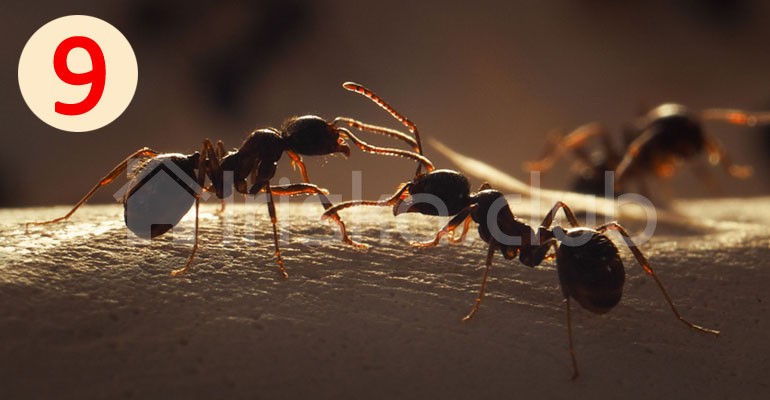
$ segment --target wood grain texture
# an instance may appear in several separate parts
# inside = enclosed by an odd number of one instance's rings
[[[356,238],[373,246],[360,252],[335,240],[333,227],[319,221],[320,206],[289,204],[278,208],[289,280],[282,280],[273,259],[271,233],[264,206],[233,206],[223,219],[213,215],[214,204],[202,207],[201,251],[188,275],[174,278],[168,272],[183,265],[189,250],[190,224],[152,243],[133,240],[126,233],[120,206],[85,206],[68,223],[25,230],[21,223],[63,215],[67,208],[0,209],[0,398],[213,398],[397,398],[540,397],[705,398],[761,398],[770,393],[767,284],[770,280],[770,236],[767,199],[688,202],[682,209],[687,216],[709,215],[712,228],[698,232],[666,230],[642,247],[685,317],[723,332],[719,339],[693,332],[674,319],[653,282],[644,275],[627,250],[622,251],[628,274],[624,299],[612,313],[600,317],[578,308],[574,315],[576,349],[582,377],[571,383],[564,307],[552,261],[534,270],[496,256],[486,299],[475,321],[459,322],[474,302],[486,247],[476,239],[462,245],[423,250],[409,248],[408,239],[428,239],[444,220],[400,215],[397,221],[387,210],[367,209],[344,213]]]

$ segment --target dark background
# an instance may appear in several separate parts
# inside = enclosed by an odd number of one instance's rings
[[[547,131],[556,128],[570,129],[588,121],[605,121],[618,135],[620,127],[646,106],[674,100],[696,109],[711,107],[770,109],[769,2],[697,0],[626,2],[592,0],[545,2],[513,1],[396,1],[380,2],[275,0],[169,1],[5,1],[0,4],[0,54],[5,61],[0,68],[0,119],[3,125],[0,152],[0,205],[24,206],[74,203],[107,171],[135,149],[146,145],[162,152],[191,152],[198,149],[203,138],[223,139],[229,149],[237,145],[253,127],[278,126],[288,116],[314,113],[328,118],[343,115],[397,128],[398,124],[370,102],[339,87],[343,81],[352,80],[369,86],[418,124],[423,134],[526,180],[520,164],[540,153]],[[26,41],[39,27],[59,16],[82,13],[102,18],[122,31],[134,48],[139,66],[139,83],[132,103],[118,121],[91,133],[63,133],[39,121],[22,101],[17,79],[18,58]],[[377,157],[355,151],[349,160],[338,157],[307,160],[311,180],[346,198],[351,194],[350,171],[363,170],[363,197],[378,197],[412,176],[414,165],[406,160]],[[710,123],[706,129],[724,143],[737,163],[753,164],[757,174],[749,181],[729,180],[720,169],[712,169],[727,196],[768,195],[768,135],[760,130]],[[674,193],[679,196],[711,196],[685,168],[675,180]],[[569,165],[563,161],[543,182],[546,187],[564,187]],[[277,175],[299,179],[284,159]],[[429,147],[426,154],[440,167],[451,167]],[[94,201],[109,201],[118,184],[96,197]]]

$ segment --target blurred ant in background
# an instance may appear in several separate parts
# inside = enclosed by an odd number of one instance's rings
[[[288,119],[281,129],[271,128],[258,129],[251,133],[237,149],[226,153],[221,141],[214,146],[208,139],[204,140],[201,151],[186,155],[174,153],[161,154],[148,148],[137,150],[115,167],[92,188],[65,216],[48,221],[27,223],[27,228],[31,225],[46,225],[66,220],[101,188],[126,172],[130,162],[137,157],[147,158],[129,174],[129,186],[123,197],[125,223],[132,232],[143,238],[154,238],[170,231],[195,204],[195,229],[193,249],[184,268],[172,271],[172,275],[180,275],[188,270],[198,249],[199,205],[203,191],[215,193],[221,200],[232,195],[231,185],[225,185],[225,172],[233,172],[232,186],[240,193],[250,195],[265,192],[272,225],[275,253],[280,270],[284,277],[288,278],[279,247],[276,212],[273,197],[305,194],[318,195],[326,210],[333,205],[326,196],[329,192],[310,183],[301,156],[326,155],[341,153],[348,157],[351,151],[345,140],[349,140],[363,151],[376,154],[409,158],[432,170],[432,165],[428,159],[410,151],[372,146],[361,140],[347,129],[338,125],[343,124],[357,129],[381,134],[405,141],[414,148],[420,148],[419,140],[396,130],[368,124],[346,117],[338,117],[331,121],[315,116],[307,115]],[[299,167],[304,182],[282,185],[271,185],[270,181],[275,176],[277,163],[285,152],[291,157],[294,166]],[[330,218],[338,224],[344,242],[356,245],[347,235],[344,222],[335,214]],[[359,93],[369,90],[357,84],[345,83],[344,88]],[[154,179],[162,170],[175,184],[165,179]],[[211,184],[206,187],[207,177]]]
[[[622,149],[614,148],[605,125],[597,123],[583,125],[565,136],[555,133],[549,135],[549,142],[540,160],[524,163],[525,170],[544,172],[550,170],[558,159],[570,151],[578,160],[578,176],[570,187],[573,191],[604,196],[606,188],[605,172],[613,171],[615,176],[614,185],[608,186],[616,193],[628,192],[629,185],[636,184],[640,192],[649,194],[645,186],[645,178],[650,175],[659,178],[668,178],[672,176],[680,164],[701,154],[706,153],[711,164],[719,164],[730,176],[743,179],[751,175],[752,167],[735,165],[725,150],[716,139],[707,135],[702,128],[702,122],[720,121],[738,125],[751,126],[770,123],[770,112],[750,112],[732,109],[708,109],[696,113],[679,104],[667,103],[655,107],[633,124],[624,128]],[[598,138],[600,145],[594,153],[586,151],[586,145],[591,138]],[[698,177],[712,187],[712,183],[705,171],[696,170]]]
[[[561,289],[566,302],[568,341],[573,369],[573,379],[579,376],[572,336],[570,299],[574,299],[585,309],[598,314],[608,313],[620,301],[625,277],[625,270],[617,248],[605,233],[610,230],[618,231],[646,273],[654,279],[675,316],[687,326],[698,331],[714,335],[720,332],[693,324],[680,315],[663,285],[644,256],[621,225],[613,222],[592,229],[580,226],[574,214],[565,203],[557,202],[548,213],[538,228],[531,227],[513,215],[503,194],[485,183],[475,192],[471,192],[469,180],[462,174],[454,170],[426,168],[426,172],[417,171],[412,181],[404,183],[389,199],[378,201],[349,201],[340,203],[326,210],[322,218],[335,218],[342,209],[358,206],[391,206],[395,216],[405,213],[415,213],[434,216],[453,216],[446,226],[439,231],[432,241],[413,243],[414,246],[425,248],[437,246],[444,235],[454,244],[464,240],[472,220],[477,223],[479,236],[488,244],[484,273],[477,298],[471,310],[462,320],[470,320],[477,312],[483,299],[493,257],[498,250],[506,260],[517,258],[524,265],[534,267],[555,256]],[[551,227],[557,212],[563,210],[572,228]],[[409,125],[411,131],[418,131],[409,120],[402,117]],[[461,229],[460,236],[455,235],[457,229]],[[549,251],[554,251],[555,255],[549,256]]]

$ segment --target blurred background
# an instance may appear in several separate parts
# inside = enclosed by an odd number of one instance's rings
[[[341,89],[342,81],[353,80],[373,89],[416,123],[423,134],[526,180],[521,163],[540,154],[549,130],[570,129],[592,120],[606,123],[619,143],[620,128],[639,114],[642,109],[669,100],[694,108],[731,107],[753,110],[770,109],[769,2],[758,0],[574,1],[386,1],[222,0],[215,2],[197,0],[37,1],[4,0],[0,5],[1,55],[0,115],[2,135],[0,150],[0,206],[73,204],[124,156],[145,145],[161,152],[194,152],[205,138],[224,140],[227,148],[236,147],[253,128],[278,126],[291,115],[349,116],[373,123],[402,128],[370,101]],[[107,127],[88,133],[58,132],[35,117],[22,100],[17,81],[18,59],[27,40],[38,28],[57,17],[87,13],[117,26],[132,44],[139,66],[139,81],[134,100],[123,115]],[[310,180],[347,199],[351,194],[351,171],[362,171],[364,198],[374,198],[393,191],[398,183],[410,179],[415,167],[411,161],[354,152],[351,157],[306,158]],[[717,167],[711,171],[722,187],[720,196],[753,196],[770,194],[770,131],[709,122],[705,129],[723,143],[736,163],[754,165],[756,175],[745,182],[729,178]],[[670,184],[677,197],[714,196],[697,182],[689,169],[682,169]],[[569,162],[561,162],[543,181],[543,187],[564,188],[569,179]],[[300,180],[284,157],[277,176]],[[453,167],[428,146],[425,153],[440,167]],[[98,195],[92,202],[109,202],[120,183]],[[380,138],[365,135],[377,144],[389,144]]]

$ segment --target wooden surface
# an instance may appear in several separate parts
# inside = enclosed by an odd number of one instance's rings
[[[213,215],[215,205],[203,206],[201,251],[188,275],[174,278],[168,272],[183,265],[188,254],[191,225],[151,243],[134,240],[125,232],[121,206],[85,206],[68,223],[31,229],[26,235],[21,223],[63,215],[67,208],[0,210],[0,398],[158,398],[170,395],[180,398],[402,398],[463,398],[487,396],[511,398],[762,398],[770,394],[770,352],[767,285],[770,280],[770,198],[690,202],[681,209],[689,216],[708,215],[707,229],[664,229],[642,248],[686,318],[723,332],[719,339],[696,333],[674,319],[654,283],[643,274],[626,249],[622,251],[628,274],[623,302],[607,316],[597,316],[577,307],[573,315],[575,344],[582,377],[571,383],[564,307],[552,261],[534,270],[496,256],[487,297],[475,321],[460,323],[476,296],[486,246],[474,239],[463,245],[420,250],[408,247],[409,239],[427,239],[445,220],[406,216],[394,219],[388,210],[368,209],[343,214],[357,238],[373,246],[367,251],[354,250],[333,239],[333,227],[319,221],[319,205],[285,205],[278,208],[289,280],[281,279],[272,255],[272,239],[264,205],[232,206],[223,219]]]

